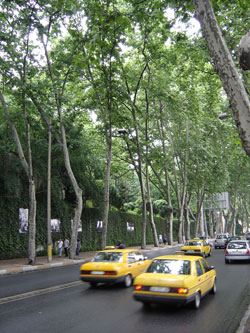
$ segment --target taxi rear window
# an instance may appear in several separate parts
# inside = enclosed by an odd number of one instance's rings
[[[186,242],[185,246],[201,246],[201,242],[199,241],[190,241]]]
[[[180,275],[178,274],[185,275],[189,275],[191,274],[190,261],[188,260],[165,259],[164,259],[157,259],[153,260],[147,271],[149,273],[156,273],[167,274]]]
[[[97,253],[93,260],[93,262],[122,262],[123,257],[123,253],[121,252],[101,252]]]

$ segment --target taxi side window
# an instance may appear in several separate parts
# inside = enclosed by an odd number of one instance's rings
[[[201,265],[199,261],[196,261],[196,266],[197,276],[199,276],[203,274],[203,271]]]
[[[203,258],[202,260],[201,258],[201,262],[205,272],[208,272],[210,270],[208,265]]]
[[[136,259],[133,253],[129,253],[127,258],[127,262],[129,263],[133,263],[137,260]]]
[[[143,254],[139,252],[135,252],[134,255],[135,255],[135,259],[136,261],[140,261],[144,260],[144,258]]]

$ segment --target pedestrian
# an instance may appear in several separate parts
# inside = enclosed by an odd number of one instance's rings
[[[64,245],[65,257],[68,257],[69,244],[69,240],[65,237],[64,241]]]
[[[62,256],[62,252],[63,242],[61,238],[60,238],[57,243],[58,249],[58,257],[61,257]]]
[[[159,235],[159,245],[161,245],[163,241],[162,239],[162,235]]]
[[[77,238],[76,251],[76,255],[79,255],[80,251],[80,240],[81,239]]]
[[[165,233],[163,236],[163,242],[165,246],[167,242],[167,237]]]

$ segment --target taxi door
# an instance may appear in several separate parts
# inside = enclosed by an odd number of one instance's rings
[[[206,284],[206,291],[210,290],[212,288],[213,284],[213,275],[207,263],[204,259],[200,259],[201,264],[203,269],[205,273],[204,272]]]
[[[133,278],[137,276],[138,274],[138,264],[136,260],[136,257],[134,252],[128,252],[127,255],[127,261],[128,273],[130,273],[131,274]]]
[[[203,267],[199,259],[195,261],[197,277],[197,282],[202,296],[208,289],[207,285],[208,283],[208,278],[204,271]]]

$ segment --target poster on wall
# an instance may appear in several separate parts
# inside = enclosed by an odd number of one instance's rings
[[[82,232],[82,222],[80,219],[78,227],[78,232]],[[73,228],[73,218],[71,221],[71,231]]]
[[[133,232],[134,230],[134,222],[127,222],[127,231],[129,232]]]
[[[97,232],[102,232],[103,225],[103,221],[97,221],[97,227],[96,228]]]
[[[59,232],[60,230],[60,223],[61,223],[59,219],[51,219],[51,231],[54,232]]]
[[[19,233],[27,233],[28,231],[28,209],[23,208],[19,208]]]

